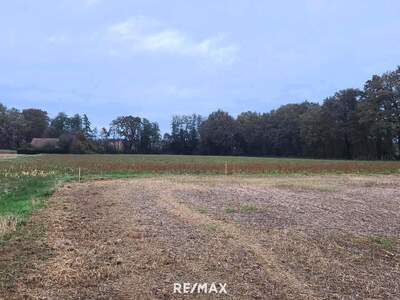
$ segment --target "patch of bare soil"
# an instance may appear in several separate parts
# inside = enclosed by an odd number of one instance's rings
[[[400,200],[396,188],[400,182],[400,178],[395,176],[373,176],[276,177],[200,177],[180,176],[92,182],[66,185],[50,201],[49,206],[36,214],[23,231],[32,233],[39,223],[44,230],[40,238],[17,238],[0,249],[0,266],[5,270],[0,278],[5,283],[0,286],[0,298],[9,299],[174,299],[189,297],[173,293],[174,283],[226,283],[228,294],[190,295],[189,298],[268,299],[362,299],[368,298],[395,299],[400,298],[400,223]]]

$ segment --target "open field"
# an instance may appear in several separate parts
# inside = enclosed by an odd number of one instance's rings
[[[161,299],[180,298],[172,294],[174,282],[226,282],[229,295],[221,298],[243,299],[398,299],[400,295],[400,222],[399,189],[400,179],[398,175],[327,175],[318,176],[239,177],[235,176],[172,176],[92,181],[80,183],[67,183],[52,196],[47,207],[35,213],[24,228],[4,246],[0,248],[0,298],[110,299]]]
[[[24,217],[36,208],[41,207],[44,202],[52,193],[57,185],[67,181],[78,180],[80,168],[82,180],[98,178],[122,178],[135,176],[169,174],[206,174],[210,175],[223,174],[236,174],[247,175],[254,174],[266,176],[279,176],[291,174],[301,175],[314,174],[344,174],[348,173],[371,174],[400,174],[400,162],[392,161],[355,161],[265,158],[242,157],[202,156],[145,155],[37,155],[35,156],[19,156],[13,159],[5,158],[0,158],[0,224],[4,224],[0,233],[0,242],[3,234],[16,229],[15,224],[20,223]],[[8,229],[6,224],[11,224]]]
[[[83,174],[90,175],[98,175],[106,173],[122,174],[143,172],[152,173],[158,173],[221,174],[227,173],[265,174],[269,175],[298,173],[302,174],[319,173],[400,173],[400,161],[357,161],[335,160],[294,159],[282,158],[243,157],[215,156],[187,156],[165,155],[38,155],[36,156],[23,156],[11,161],[0,161],[0,171],[5,172],[28,172],[33,170],[61,174],[76,175],[78,167],[82,169]]]
[[[149,155],[37,155],[0,158],[0,298],[41,297],[71,299],[80,298],[176,298],[172,293],[173,282],[227,282],[230,298],[267,298],[288,299],[334,297],[399,299],[399,225],[400,209],[397,188],[400,182],[400,162],[348,161],[262,158]],[[45,205],[54,192],[49,204]]]

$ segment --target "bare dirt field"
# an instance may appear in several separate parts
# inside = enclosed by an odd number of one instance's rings
[[[175,299],[183,298],[278,299],[400,299],[400,213],[399,176],[346,176],[331,176],[252,177],[176,176],[99,181],[67,184],[54,195],[46,208],[34,214],[21,233],[0,250],[0,269],[3,268],[3,282],[0,288],[0,298],[9,299]],[[225,283],[228,294],[194,295],[186,296],[172,293],[175,282],[182,283]]]

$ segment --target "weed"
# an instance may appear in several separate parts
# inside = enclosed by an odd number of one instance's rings
[[[245,213],[250,213],[258,211],[258,209],[255,205],[251,204],[242,204],[240,208],[240,212]]]
[[[202,214],[206,214],[208,212],[207,208],[203,208],[201,207],[197,209],[198,212]]]
[[[387,237],[379,236],[373,236],[369,238],[370,241],[375,244],[378,245],[387,251],[392,251],[394,248],[394,241],[391,239]]]
[[[19,218],[16,216],[12,215],[8,215],[6,216],[0,216],[0,237],[5,236],[3,235],[9,234],[15,231],[16,231],[18,223],[19,223]]]
[[[217,231],[218,227],[216,224],[207,224],[206,227],[207,231],[212,232],[210,233],[215,233]]]

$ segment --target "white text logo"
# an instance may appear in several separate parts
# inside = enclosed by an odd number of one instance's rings
[[[174,287],[173,292],[175,294],[227,294],[227,289],[226,291],[227,284],[225,283],[210,283],[212,284],[204,283],[174,283]]]

